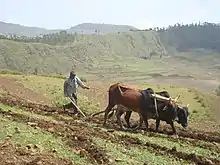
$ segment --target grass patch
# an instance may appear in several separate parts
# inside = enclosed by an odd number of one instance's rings
[[[107,155],[109,155],[114,162],[114,164],[120,165],[143,164],[156,165],[165,164],[163,165],[178,164],[189,164],[189,162],[181,161],[183,160],[177,160],[166,155],[167,154],[161,155],[157,155],[156,152],[154,153],[149,152],[147,149],[135,147],[131,147],[127,146],[128,147],[123,146],[120,144],[112,143],[103,139],[99,138],[95,138],[92,140],[96,143],[95,144],[103,148],[107,151]]]
[[[190,120],[198,122],[206,120],[212,121],[212,104],[210,100],[210,95],[202,93],[195,89],[189,89],[176,86],[172,85],[158,84],[153,85],[151,84],[146,84],[144,85],[138,85],[140,89],[145,89],[151,87],[156,91],[160,91],[164,90],[168,91],[171,96],[175,97],[180,93],[180,104],[185,105],[189,104]],[[19,79],[26,87],[31,89],[34,91],[41,93],[45,96],[50,99],[51,103],[56,106],[61,107],[61,105],[69,101],[64,97],[63,92],[63,87],[64,79],[49,77],[33,75],[22,76],[20,75],[1,75],[4,76],[13,77]],[[78,102],[79,107],[85,112],[95,112],[100,111],[101,107],[103,109],[107,104],[108,100],[108,96],[107,92],[109,85],[107,87],[107,83],[95,83],[94,81],[87,84],[89,85],[91,84],[92,89],[88,90],[85,90],[79,87]]]
[[[202,148],[202,147],[190,145],[191,144],[181,143],[173,142],[168,139],[157,137],[147,137],[142,135],[138,133],[139,134],[132,134],[128,133],[120,132],[119,135],[126,135],[137,138],[144,142],[148,142],[154,144],[155,144],[169,148],[169,149],[176,148],[177,151],[180,151],[188,154],[193,153],[197,155],[203,156],[211,158],[215,158],[220,160],[220,155],[216,154],[213,154],[213,152],[207,149]]]
[[[33,112],[24,110],[16,107],[12,107],[4,105],[0,105],[0,110],[5,111],[9,111],[9,110],[16,113],[25,115],[26,116],[33,118],[42,120],[49,121],[57,122],[57,120],[52,116],[45,116],[34,113]]]
[[[6,69],[0,69],[0,74],[6,74],[17,75],[21,75],[24,74],[18,71]]]
[[[16,122],[5,118],[1,116],[0,117],[0,128],[1,126],[0,133],[0,137],[4,142],[8,136],[11,136],[11,139],[14,144],[23,146],[30,145],[30,144],[39,146],[43,152],[52,152],[54,149],[56,152],[56,156],[61,157],[68,158],[72,158],[73,162],[81,164],[86,164],[88,163],[86,159],[79,156],[75,154],[76,151],[68,146],[64,144],[62,139],[48,132],[39,130],[38,129],[34,129],[31,127],[22,123]],[[20,133],[15,133],[15,128],[17,128],[18,129]]]

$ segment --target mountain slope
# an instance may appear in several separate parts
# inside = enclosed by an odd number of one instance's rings
[[[153,32],[126,32],[118,34],[94,35],[96,36],[88,35],[78,35],[75,41],[71,43],[60,46],[54,46],[41,43],[31,43],[17,42],[4,39],[0,40],[0,68],[12,69],[27,72],[33,72],[37,68],[38,72],[45,73],[64,73],[68,72],[72,68],[79,68],[86,71],[93,71],[99,69],[102,71],[103,69],[112,68],[113,65],[119,65],[119,67],[125,67],[127,60],[128,64],[129,64],[138,60],[140,56],[149,56],[150,53],[153,52],[157,55],[166,54],[164,47],[160,44],[157,33]]]
[[[48,30],[43,28],[35,27],[21,26],[23,25],[9,23],[1,22],[0,20],[0,35],[1,33],[4,34],[14,34],[18,36],[23,36],[21,35],[27,36],[31,36],[31,37],[40,35],[45,34],[58,32],[60,30]]]
[[[191,50],[192,49],[200,49],[218,52],[220,52],[220,47],[219,49],[220,41],[220,26],[219,24],[209,23],[204,23],[202,24],[190,24],[182,25],[178,24],[170,27],[166,29],[159,29],[158,32],[160,35],[160,37],[163,42],[163,44],[167,46],[167,47],[171,47],[175,49],[179,52],[186,52]]]

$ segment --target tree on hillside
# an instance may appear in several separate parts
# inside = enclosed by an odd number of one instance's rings
[[[163,28],[157,29],[160,35],[162,41],[167,43],[171,46],[175,47],[178,51],[187,51],[191,49],[200,48],[212,50],[220,52],[220,46],[219,48],[220,42],[220,27],[218,24],[208,23],[206,22],[202,24],[200,23],[192,24],[188,24],[184,25],[176,24],[173,26],[169,26],[167,29]]]

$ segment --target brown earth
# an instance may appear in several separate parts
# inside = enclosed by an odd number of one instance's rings
[[[36,123],[37,127],[44,130],[57,134],[58,136],[65,137],[68,145],[75,148],[79,150],[79,154],[87,157],[91,162],[101,164],[109,164],[110,162],[107,155],[106,156],[105,150],[97,146],[93,142],[93,137],[99,137],[110,141],[116,143],[122,144],[126,147],[131,146],[137,146],[142,148],[146,148],[152,152],[156,152],[162,155],[165,153],[173,156],[179,159],[183,159],[188,161],[192,161],[198,164],[216,164],[220,163],[220,161],[216,159],[212,159],[196,155],[197,154],[188,154],[172,149],[155,144],[149,143],[145,143],[141,141],[137,138],[126,136],[120,136],[110,132],[104,131],[100,128],[88,127],[92,124],[101,125],[103,120],[102,118],[90,118],[84,119],[79,117],[78,119],[81,119],[81,123],[74,120],[67,120],[60,118],[58,119],[64,121],[65,124],[57,123],[50,122],[25,116],[17,113],[11,112],[2,111],[1,114],[19,122],[23,122],[27,123],[29,122]],[[71,115],[61,109],[57,109],[54,107],[44,106],[39,104],[29,103],[26,102],[20,98],[12,98],[9,93],[7,96],[0,98],[0,101],[4,104],[11,106],[15,106],[18,105],[26,109],[35,113],[45,115],[45,114],[50,115],[57,117],[61,115]],[[204,132],[200,132],[195,130],[188,130],[187,132],[179,130],[178,134],[182,141],[187,141],[193,145],[197,145],[200,141],[200,140],[208,142],[219,143],[220,139],[219,133]],[[151,131],[145,133],[146,137],[149,136],[160,136],[160,135]],[[108,122],[108,128],[114,129],[117,125],[113,122]],[[219,153],[214,146],[204,145],[203,148],[212,148],[214,152]],[[161,134],[170,134],[166,131],[162,131]],[[167,137],[172,140],[175,141],[172,137]],[[151,129],[155,127],[152,124]]]
[[[33,102],[44,104],[50,104],[50,101],[46,97],[39,93],[35,92],[28,88],[25,88],[23,84],[18,82],[18,80],[14,78],[2,77],[0,77],[0,89],[2,89],[8,91],[14,95],[25,99],[30,101]]]
[[[0,139],[0,164],[3,165],[62,165],[72,165],[74,164],[70,161],[72,160],[57,158],[50,154],[47,154],[39,153],[31,151],[31,147],[29,146],[14,146],[9,140],[5,142],[2,142]]]
[[[59,120],[56,121],[62,121],[65,123],[56,123],[33,118],[20,114],[9,111],[0,111],[0,114],[10,119],[28,124],[28,122],[37,123],[33,127],[53,133],[64,138],[68,145],[78,150],[80,156],[86,156],[91,163],[104,164],[112,164],[103,147],[101,148],[94,144],[93,139],[95,137],[99,137],[106,140],[124,145],[124,147],[134,146],[142,148],[147,148],[150,152],[162,155],[167,154],[176,158],[194,162],[197,164],[220,164],[220,161],[216,159],[211,159],[193,154],[189,154],[165,147],[155,144],[149,143],[145,143],[136,138],[128,136],[121,136],[107,131],[103,131],[100,127],[102,127],[103,117],[89,118],[75,117],[71,120],[67,120],[61,116],[70,116],[72,114],[59,108],[41,104],[50,102],[42,95],[26,88],[14,79],[8,78],[0,78],[0,87],[9,91],[7,93],[0,95],[0,102],[6,105],[13,106],[17,106],[28,111],[32,111],[34,113],[42,115],[52,116]],[[0,160],[0,164],[37,164],[37,162],[44,164],[68,164],[69,160],[54,158],[53,155],[47,154],[33,154],[29,153],[25,154],[19,154],[20,148],[17,148],[9,143],[7,148],[2,147],[3,143],[1,141],[0,146],[1,149],[0,156],[3,155],[3,159]],[[165,137],[173,141],[179,141],[186,142],[192,145],[208,149],[212,149],[215,153],[219,154],[219,150],[215,148],[215,143],[220,143],[220,136],[219,132],[199,131],[191,128],[186,131],[178,130],[179,140],[170,136]],[[155,133],[155,124],[150,124],[150,132],[143,132],[138,129],[137,133],[141,133],[146,136],[153,136],[164,137],[161,135],[170,135],[170,128],[166,125],[162,125],[159,133]],[[117,129],[118,125],[112,121],[108,121],[107,127],[111,129]],[[201,140],[202,141],[214,143],[207,145],[200,145]],[[96,125],[99,127],[90,127],[90,125]],[[77,122],[73,119],[79,120]]]

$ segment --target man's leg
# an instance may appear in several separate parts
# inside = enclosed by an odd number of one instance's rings
[[[77,104],[77,94],[75,94],[73,93],[72,95],[75,101],[76,106]]]
[[[63,104],[63,109],[66,110],[64,109],[69,109],[73,108],[73,103],[71,102],[67,104]],[[72,98],[72,100],[73,100],[73,99]]]
[[[76,106],[78,106],[77,101],[77,94],[74,94],[73,92],[72,96],[74,99],[74,100],[72,98],[73,102],[75,100],[75,102]],[[78,110],[74,107],[73,106],[75,113],[78,113]]]

